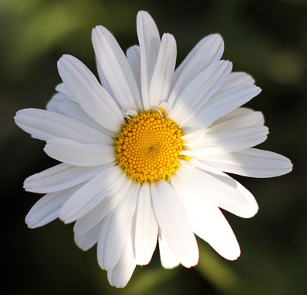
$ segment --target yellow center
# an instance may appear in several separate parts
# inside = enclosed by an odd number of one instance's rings
[[[186,160],[186,156],[178,155],[184,149],[183,142],[181,138],[183,134],[180,128],[171,120],[166,117],[166,112],[150,112],[142,113],[138,116],[131,116],[131,119],[127,119],[122,131],[115,140],[115,151],[118,164],[129,177],[142,183],[147,182],[155,182],[159,180],[169,180],[171,176],[180,165],[179,159]]]

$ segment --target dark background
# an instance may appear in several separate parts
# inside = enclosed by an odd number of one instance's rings
[[[306,278],[307,262],[306,158],[307,140],[306,135],[307,85],[307,2],[303,0],[170,1],[84,0],[0,0],[0,93],[1,109],[0,124],[1,202],[1,268],[4,273],[1,277],[0,292],[5,295],[104,294],[206,294],[210,295],[227,294],[241,295],[252,294],[271,295],[306,294],[307,286]],[[113,33],[124,50],[137,42],[135,23],[137,10],[146,10],[153,16],[161,33],[170,32],[176,37],[179,63],[202,37],[212,33],[220,33],[225,41],[225,52],[223,58],[233,61],[235,71],[249,72],[264,91],[247,105],[263,112],[271,132],[268,141],[260,146],[264,149],[273,150],[290,158],[294,165],[294,171],[286,176],[270,179],[251,179],[235,177],[254,194],[261,210],[254,218],[245,220],[225,213],[236,234],[242,249],[242,256],[236,262],[229,262],[218,256],[206,243],[199,241],[200,251],[200,262],[198,266],[189,270],[180,266],[173,270],[165,270],[161,267],[157,250],[149,266],[137,268],[128,286],[121,291],[109,286],[105,273],[97,265],[95,248],[83,253],[73,242],[72,225],[65,226],[58,220],[42,228],[31,230],[26,227],[24,218],[28,211],[40,196],[23,192],[22,181],[28,176],[56,164],[43,153],[44,143],[33,139],[14,125],[13,116],[17,110],[29,107],[44,108],[60,80],[55,64],[62,54],[71,54],[79,58],[95,72],[95,63],[91,42],[91,28],[100,24],[106,27]]]

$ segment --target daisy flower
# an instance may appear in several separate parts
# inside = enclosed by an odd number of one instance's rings
[[[137,30],[139,46],[133,46],[124,54],[113,35],[104,27],[98,25],[92,32],[92,40],[97,62],[99,81],[81,61],[70,55],[64,55],[58,62],[58,70],[63,82],[56,87],[57,92],[47,105],[47,110],[25,109],[17,112],[15,119],[17,125],[35,138],[46,141],[45,153],[62,163],[26,179],[24,185],[26,191],[45,194],[32,208],[25,219],[29,228],[37,228],[59,218],[65,223],[74,223],[75,242],[81,249],[86,250],[97,244],[97,259],[101,268],[106,270],[110,285],[123,288],[129,281],[136,266],[149,264],[158,241],[162,266],[172,268],[180,264],[188,268],[198,264],[199,254],[195,234],[210,244],[215,251],[228,260],[236,260],[241,253],[236,237],[220,209],[225,210],[243,218],[250,218],[257,212],[258,206],[252,194],[226,173],[262,178],[282,175],[292,170],[292,164],[288,159],[276,153],[252,148],[266,140],[268,133],[262,113],[241,106],[260,93],[252,77],[245,73],[232,71],[232,63],[221,59],[224,47],[222,38],[218,35],[210,35],[201,40],[175,70],[176,58],[176,43],[172,34],[164,34],[161,39],[155,23],[147,12],[139,12],[137,18]]]

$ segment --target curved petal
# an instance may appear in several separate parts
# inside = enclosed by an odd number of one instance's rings
[[[25,131],[30,134],[34,137],[45,141],[57,137],[70,139],[81,143],[106,144],[112,144],[112,139],[100,132],[82,123],[63,115],[57,113],[44,110],[36,109],[25,109],[17,112],[15,117],[15,121],[18,126]]]
[[[236,260],[240,255],[240,248],[236,238],[229,224],[217,206],[207,201],[199,195],[196,194],[183,184],[175,174],[171,179],[171,183],[182,202],[187,213],[190,224],[194,233],[211,245],[220,255],[229,260]]]
[[[199,256],[196,239],[190,227],[182,205],[178,197],[169,182],[165,181],[161,181],[151,184],[152,201],[155,214],[160,229],[166,241],[170,248],[182,265],[188,268],[197,264]]]
[[[137,196],[139,195],[140,184],[134,181],[126,194],[117,205],[112,215],[108,232],[106,239],[105,250],[104,248],[103,268],[109,270],[115,267],[119,260],[122,254],[125,244],[128,235],[131,235],[131,221],[136,209]]]
[[[253,85],[255,82],[255,80],[249,75],[243,72],[234,72],[229,75],[225,82],[218,91],[219,92],[221,92],[233,87],[241,85]]]
[[[200,196],[209,202],[210,202],[223,209],[241,217],[251,217],[256,213],[254,209],[255,204],[250,202],[251,195],[246,189],[246,194],[241,193],[241,185],[239,191],[239,183],[235,182],[230,184],[226,181],[231,178],[225,174],[223,179],[217,178],[215,174],[213,175],[208,172],[196,167],[188,169],[183,167],[177,170],[176,174],[184,185],[188,187],[195,194]]]
[[[39,193],[49,193],[54,192],[72,187],[79,184],[83,183],[91,179],[101,172],[105,168],[100,166],[96,167],[81,167],[69,165],[69,164],[62,163],[43,171],[35,174],[27,178],[24,183],[24,187],[26,191],[34,192]]]
[[[217,134],[217,138],[219,136],[218,133],[226,131],[248,127],[263,125],[264,123],[264,118],[262,112],[256,112],[250,109],[243,108],[239,108],[224,116],[220,119],[216,121],[210,126],[207,128],[203,128],[199,130],[185,134],[182,138],[184,141],[186,146],[192,147],[197,144],[202,143],[206,141],[206,136],[210,134]]]
[[[142,106],[140,96],[135,77],[125,55],[113,35],[105,28],[101,26],[97,26],[92,32],[92,41],[98,62],[106,80],[112,91],[116,100],[123,108],[125,110],[131,109],[136,110],[142,110]]]
[[[150,110],[151,108],[149,97],[149,89],[152,77],[156,63],[160,46],[160,39],[159,32],[156,25],[154,21],[148,13],[144,11],[140,11],[137,16],[137,30],[140,47],[141,69],[141,82],[142,98],[145,111]]]
[[[167,99],[170,91],[176,60],[177,52],[175,39],[172,35],[168,34],[163,34],[157,60],[153,73],[150,85],[149,92],[149,99],[151,106],[159,106],[161,102]]]
[[[167,269],[171,269],[179,265],[180,263],[178,259],[177,259],[165,240],[165,239],[160,231],[159,234],[159,244],[160,258],[162,266]]]
[[[35,228],[43,226],[58,218],[61,209],[64,204],[73,193],[81,187],[80,184],[79,186],[61,191],[53,193],[47,194],[38,200],[30,210],[27,215],[25,221],[29,228]]]
[[[249,127],[256,126],[260,126],[264,124],[264,118],[262,113],[260,112],[252,112],[244,115],[238,116],[237,117],[223,122],[218,124],[211,125],[207,130],[206,134],[213,134],[229,130],[231,130]]]
[[[228,89],[217,94],[214,94],[198,113],[195,114],[191,119],[184,123],[183,127],[189,126],[191,128],[195,129],[195,130],[204,128],[212,124],[216,120],[244,104],[257,95],[261,92],[261,89],[253,85],[240,85]]]
[[[135,269],[136,265],[136,261],[134,257],[134,255],[132,243],[131,234],[128,234],[125,244],[118,262],[116,266],[113,268],[108,270],[107,276],[110,284],[118,288],[122,288],[126,286],[132,275]],[[131,228],[130,231],[131,233]]]
[[[64,83],[62,83],[58,84],[55,88],[57,92],[58,91],[60,94],[64,95],[65,98],[71,101],[76,102],[77,102],[76,100],[71,93],[67,87]]]
[[[265,141],[267,137],[268,132],[268,128],[264,126],[253,126],[249,127],[231,130],[222,131],[217,133],[211,134],[206,134],[203,140],[196,143],[195,144],[191,141],[186,145],[192,152],[194,156],[206,156],[210,155],[221,154],[243,150],[252,147],[261,143]],[[181,153],[183,154],[187,151],[183,151]]]
[[[80,166],[94,166],[103,165],[111,163],[115,161],[114,151],[114,147],[109,145],[95,144],[82,144],[72,140],[61,138],[52,138],[48,140],[46,145],[44,149],[47,155],[57,160],[68,164]]]
[[[221,171],[240,175],[250,177],[264,178],[280,176],[290,172],[292,169],[292,165],[291,161],[287,158],[279,154],[272,152],[253,148],[249,148],[241,151],[230,153],[215,155],[197,157],[202,161],[212,166]]]
[[[50,112],[59,113],[57,114],[66,115],[59,109],[59,105],[63,102],[68,100],[64,95],[60,93],[55,93],[57,94],[54,94],[47,104],[46,106],[46,110]]]
[[[83,187],[73,194],[70,198],[64,205],[60,213],[60,217],[65,223],[69,223],[74,221],[83,216],[93,208],[106,196],[116,191],[117,187],[121,185],[125,179],[121,169],[116,166],[106,166],[104,170],[99,174],[86,183]]]
[[[78,246],[80,248],[85,251],[86,251],[92,247],[97,243],[101,226],[101,223],[97,223],[92,229],[81,235],[76,235],[75,233],[74,238],[75,242]]]
[[[208,100],[219,88],[224,82],[231,72],[232,68],[232,63],[225,61],[220,61],[210,65],[208,68],[201,73],[180,93],[178,98],[177,98],[172,110],[172,118],[180,125],[184,125],[184,122],[188,121],[196,113],[203,108]]]
[[[109,144],[113,144],[113,140],[110,138],[115,136],[115,133],[105,128],[90,117],[81,107],[78,103],[66,99],[58,103],[58,111],[66,116],[67,116],[75,120],[96,130],[105,135],[108,139]]]
[[[158,225],[153,211],[151,197],[150,188],[150,184],[144,183],[141,187],[139,195],[135,217],[135,238],[134,243],[136,263],[139,265],[145,265],[149,263],[151,259],[157,243],[158,229]]]
[[[136,45],[129,48],[128,49],[126,53],[128,62],[133,72],[140,92],[141,92],[141,75],[140,70],[141,72],[140,57],[140,47]]]
[[[108,195],[103,198],[102,199],[96,206],[76,221],[76,222],[73,228],[76,237],[77,236],[82,236],[91,231],[100,221],[106,217],[106,215],[113,211],[119,199],[118,198],[114,198],[114,196],[118,196],[119,195],[115,193],[114,195]]]
[[[196,161],[195,166],[197,167],[208,174],[212,175],[213,177],[221,182],[238,191],[243,197],[247,206],[246,208],[246,212],[239,215],[240,217],[247,218],[253,217],[257,212],[259,208],[257,203],[253,195],[243,186],[237,181],[228,175],[222,172],[207,164],[200,161]]]
[[[87,114],[104,127],[115,133],[119,131],[124,121],[121,111],[105,89],[99,83],[96,78],[82,62],[72,56],[64,55],[58,62],[58,71],[64,83],[77,101]]]
[[[110,85],[109,84],[107,79],[106,78],[104,73],[101,68],[98,60],[96,56],[95,55],[96,59],[96,64],[98,75],[100,82],[103,87],[115,101],[119,107],[120,108],[122,108],[122,106],[116,101],[115,96],[112,90]]]
[[[90,211],[80,218],[76,222],[73,229],[76,235],[82,235],[88,231],[92,228],[104,218],[108,213],[113,211],[115,207],[118,203],[125,195],[129,189],[131,185],[132,181],[131,179],[127,179],[122,186],[118,186],[112,194],[105,197]]]
[[[239,107],[226,114],[220,118],[214,121],[210,127],[212,127],[221,123],[223,123],[230,120],[235,119],[238,117],[240,117],[255,112],[254,110],[249,108],[243,107]],[[263,125],[262,123],[261,125]]]
[[[185,88],[193,80],[211,64],[217,62],[221,57],[223,53],[224,49],[224,44],[223,40],[220,35],[216,34],[214,35],[210,35],[204,38],[196,45],[179,66],[176,70],[174,74],[173,84],[174,86],[169,98],[168,102],[173,105],[180,94]]]
[[[110,225],[111,220],[112,216],[114,210],[110,212],[100,223],[101,224],[98,236],[97,245],[97,260],[100,267],[101,268],[105,270],[107,269],[104,266],[104,257],[105,249],[107,241],[107,236]]]

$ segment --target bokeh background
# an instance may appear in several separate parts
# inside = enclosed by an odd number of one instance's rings
[[[306,116],[307,104],[307,0],[217,0],[213,1],[115,0],[0,0],[0,104],[1,222],[1,276],[0,293],[5,295],[104,294],[205,294],[209,295],[232,294],[256,294],[267,295],[306,294],[307,286],[307,185],[306,153],[307,149]],[[251,179],[235,177],[256,196],[261,211],[253,218],[245,220],[225,213],[236,234],[242,249],[242,256],[236,262],[229,262],[220,257],[204,241],[199,241],[200,251],[200,264],[191,270],[179,266],[173,270],[165,270],[160,266],[158,250],[149,266],[137,268],[128,286],[121,290],[109,286],[105,272],[97,265],[95,247],[86,253],[77,248],[73,240],[72,225],[64,225],[58,220],[42,228],[31,230],[26,227],[24,218],[28,211],[40,196],[23,192],[22,181],[28,176],[56,164],[43,153],[44,143],[33,139],[14,125],[13,116],[17,110],[29,107],[43,108],[54,92],[54,87],[61,82],[55,65],[61,55],[68,53],[78,57],[95,72],[95,61],[90,37],[92,28],[99,24],[107,27],[115,36],[124,50],[137,42],[135,23],[137,10],[147,10],[153,16],[161,32],[173,33],[178,43],[178,64],[201,38],[212,33],[220,33],[225,41],[224,59],[233,61],[235,71],[245,71],[252,75],[263,90],[261,94],[250,102],[247,106],[264,112],[270,131],[269,140],[260,146],[281,153],[292,159],[295,171],[285,176],[272,179]]]

